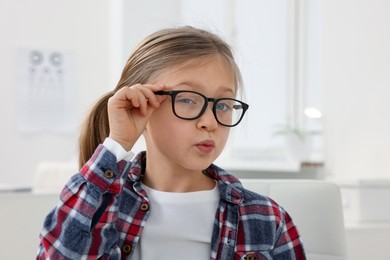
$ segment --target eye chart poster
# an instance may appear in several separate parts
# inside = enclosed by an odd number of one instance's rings
[[[61,50],[51,50],[29,49],[20,49],[17,66],[17,93],[16,102],[18,114],[18,130],[22,133],[69,133],[74,131],[78,125],[77,110],[77,93],[76,70],[76,57],[74,52]]]

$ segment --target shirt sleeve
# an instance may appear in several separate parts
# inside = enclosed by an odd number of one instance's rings
[[[107,137],[103,143],[104,146],[112,153],[116,156],[118,162],[122,160],[130,161],[134,156],[134,153],[131,151],[127,151],[117,142],[111,138]]]
[[[298,231],[289,214],[281,208],[282,215],[283,217],[280,222],[279,227],[276,234],[276,241],[274,247],[272,251],[272,259],[277,260],[290,259],[305,260],[306,258],[302,242]]]
[[[118,205],[117,196],[122,190],[126,177],[126,173],[130,163],[123,160],[118,162],[116,156],[104,145],[99,145],[92,157],[83,167],[79,173],[73,176],[63,189],[58,204],[49,214],[45,219],[43,228],[40,234],[40,243],[36,259],[94,259],[98,258],[105,259],[120,259],[120,249],[118,245],[118,231],[116,230],[115,223],[118,217]]]

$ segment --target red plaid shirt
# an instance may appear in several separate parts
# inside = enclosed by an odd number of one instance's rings
[[[38,252],[37,259],[125,259],[130,257],[141,236],[149,215],[149,201],[146,193],[143,189],[140,182],[145,166],[145,153],[141,153],[131,162],[121,161],[117,164],[115,156],[101,144],[92,157],[82,169],[80,173],[73,176],[62,191],[58,205],[45,219],[44,226],[40,236],[41,241]],[[216,216],[211,243],[210,259],[299,259],[306,259],[297,229],[286,211],[272,200],[268,198],[244,189],[238,179],[213,164],[203,172],[211,178],[217,180],[220,193],[220,200]]]

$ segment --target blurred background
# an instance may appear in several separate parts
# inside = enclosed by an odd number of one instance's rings
[[[243,99],[251,106],[243,123],[233,131],[226,150],[216,163],[241,177],[268,178],[303,178],[331,180],[339,184],[343,194],[343,201],[350,230],[355,233],[363,227],[372,234],[385,227],[389,236],[390,209],[378,202],[390,196],[390,120],[386,111],[390,111],[390,0],[199,0],[195,1],[185,0],[138,1],[130,0],[0,0],[0,74],[1,100],[0,104],[2,144],[0,148],[0,188],[6,190],[27,190],[31,188],[42,165],[61,164],[77,167],[77,143],[79,127],[89,108],[100,96],[114,88],[130,52],[143,37],[158,29],[173,26],[190,25],[207,29],[220,35],[232,46],[244,77]],[[372,212],[370,223],[374,222],[376,226],[362,224],[365,220],[363,212]],[[134,150],[144,149],[141,139]],[[372,192],[364,198],[366,191]]]
[[[387,159],[390,154],[390,121],[385,113],[390,109],[390,34],[387,13],[390,7],[388,1],[373,0],[343,1],[297,0],[260,1],[254,0],[236,1],[232,0],[206,1],[167,0],[161,1],[71,1],[46,1],[0,0],[1,49],[0,80],[2,93],[1,112],[3,144],[0,148],[2,172],[0,182],[27,186],[31,184],[34,170],[41,161],[62,161],[69,162],[77,160],[77,142],[79,127],[89,108],[101,95],[115,87],[125,62],[134,46],[145,36],[158,29],[171,26],[191,25],[207,29],[219,34],[232,45],[244,76],[244,98],[250,105],[249,113],[240,127],[235,129],[220,164],[226,163],[231,168],[240,168],[240,162],[257,168],[268,167],[295,169],[297,161],[324,163],[324,176],[347,179],[366,178],[390,178],[390,167]],[[294,145],[294,137],[304,141]]]

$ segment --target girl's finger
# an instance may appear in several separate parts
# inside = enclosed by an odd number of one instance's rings
[[[154,108],[158,108],[160,105],[160,103],[166,98],[158,98],[160,97],[153,92],[155,92],[166,88],[165,86],[151,85],[144,85],[144,87],[140,88],[140,89],[146,98],[148,103]]]

